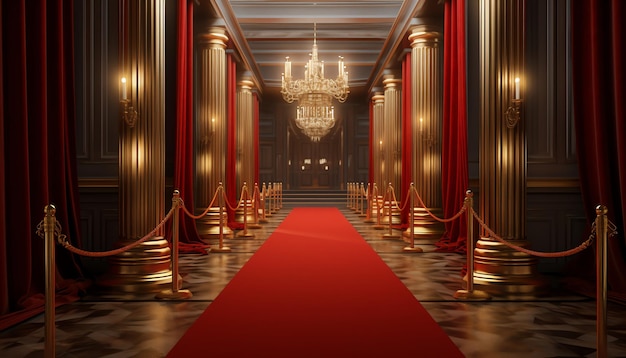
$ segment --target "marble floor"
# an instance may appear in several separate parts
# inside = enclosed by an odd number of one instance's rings
[[[595,300],[558,290],[540,299],[517,300],[457,301],[452,295],[462,286],[461,270],[466,258],[460,254],[436,252],[434,244],[427,242],[416,242],[424,253],[406,253],[401,250],[407,244],[400,239],[382,238],[382,232],[367,224],[351,210],[341,207],[341,211],[403,282],[467,357],[595,357],[596,337]],[[261,245],[289,212],[290,208],[286,206],[273,215],[261,229],[249,230],[256,235],[252,238],[233,238],[227,240],[227,245],[233,249],[231,253],[211,253],[207,255],[185,254],[180,257],[180,273],[183,278],[183,288],[191,291],[194,297],[184,300],[156,300],[153,294],[130,295],[90,292],[77,302],[59,307],[56,313],[56,357],[163,357]],[[0,356],[5,357],[44,357],[44,317],[40,315],[18,325],[0,332]],[[613,303],[608,304],[608,357],[626,357],[626,307]],[[399,339],[411,332],[398,332]]]

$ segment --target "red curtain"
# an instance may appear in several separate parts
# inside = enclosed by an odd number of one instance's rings
[[[596,218],[595,207],[600,204],[607,206],[609,219],[617,226],[618,236],[608,240],[608,270],[609,296],[626,302],[626,250],[624,216],[626,208],[626,116],[624,100],[626,96],[626,59],[623,55],[626,51],[626,2],[619,0],[596,1],[592,0],[578,0],[571,3],[573,101],[578,159],[583,202],[590,222]],[[579,269],[577,274],[583,278],[578,288],[592,292],[595,268],[594,255],[590,250],[585,250],[572,270]]]
[[[467,124],[466,99],[465,11],[465,0],[447,0],[444,6],[444,61],[443,118],[442,163],[442,204],[444,217],[452,217],[460,210],[469,184],[467,158]],[[465,251],[467,235],[465,214],[460,219],[446,224],[446,230],[443,237],[436,243],[441,251]]]
[[[56,0],[42,1],[15,0],[2,3],[0,22],[2,37],[2,80],[1,85],[2,103],[0,119],[1,131],[0,163],[4,174],[0,189],[2,202],[0,206],[0,241],[0,288],[0,330],[44,311],[44,241],[35,233],[37,225],[43,218],[43,209],[48,204],[55,204],[56,217],[64,233],[74,246],[80,247],[78,191],[76,171],[73,24],[73,1]],[[83,280],[79,262],[69,251],[57,246],[56,255],[57,270],[56,275],[57,303],[62,304],[77,299],[80,291],[86,288],[88,282]]]
[[[179,0],[178,5],[177,55],[176,108],[176,135],[174,179],[174,188],[178,189],[186,208],[193,212],[194,204],[194,134],[193,111],[193,24],[194,0]],[[185,253],[195,253],[206,254],[206,246],[200,238],[194,220],[181,212],[179,226],[179,251]]]
[[[411,112],[412,110],[412,94],[411,55],[409,52],[405,57],[402,64],[402,128],[402,152],[401,150],[402,161],[401,192],[399,196],[402,203],[410,199],[407,195],[410,188],[410,184],[415,180],[412,176],[412,169],[413,133]],[[407,227],[408,220],[408,214],[411,208],[406,204],[401,214],[402,227]]]

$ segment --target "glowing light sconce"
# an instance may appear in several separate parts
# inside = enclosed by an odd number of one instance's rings
[[[121,77],[121,84],[120,82],[121,87],[120,91],[121,93],[121,97],[120,101],[122,105],[123,112],[122,113],[122,119],[126,122],[129,127],[134,127],[137,119],[138,114],[132,105],[130,100],[128,96],[127,81],[125,77]]]
[[[514,81],[514,97],[511,102],[511,105],[507,109],[505,113],[506,124],[508,128],[514,128],[520,120],[520,113],[522,100],[520,97],[520,78],[516,77]]]

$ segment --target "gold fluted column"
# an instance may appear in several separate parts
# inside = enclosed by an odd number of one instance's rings
[[[440,217],[442,216],[441,162],[443,113],[443,100],[442,87],[443,83],[441,33],[438,27],[427,25],[421,25],[412,28],[409,37],[411,44],[411,80],[412,96],[411,116],[413,132],[412,137],[412,155],[413,159],[412,176],[416,189],[429,211]],[[445,231],[445,226],[431,217],[423,207],[416,205],[414,222],[414,238],[439,240]],[[403,234],[410,237],[410,229]]]
[[[237,95],[237,148],[238,148],[236,168],[237,168],[237,187],[241,188],[246,182],[251,193],[254,184],[254,158],[255,152],[254,143],[254,106],[252,88],[253,90],[253,82],[249,80],[241,80],[239,83],[239,89]]]
[[[480,216],[492,230],[506,240],[520,246],[527,246],[525,227],[526,193],[526,156],[525,127],[523,118],[512,127],[504,115],[514,96],[516,77],[523,77],[524,65],[524,0],[481,0],[480,27],[481,104],[480,153]],[[475,286],[496,296],[522,297],[538,293],[540,285],[537,275],[535,258],[507,247],[489,236],[483,229],[476,245],[474,280]]]
[[[395,191],[399,190],[400,186],[402,172],[401,159],[401,147],[402,143],[401,126],[401,108],[402,103],[401,98],[401,88],[402,80],[393,77],[393,75],[386,75],[383,81],[384,87],[384,123],[383,140],[384,158],[387,168],[383,176],[384,184],[382,189],[386,189],[390,182]],[[399,193],[396,197],[400,198]]]
[[[372,167],[374,182],[377,186],[379,195],[381,194],[381,189],[387,188],[383,178],[385,171],[385,164],[383,159],[384,147],[383,137],[384,135],[384,102],[385,96],[381,93],[376,93],[372,96],[373,108],[372,112],[373,118],[373,128],[372,135],[373,137],[372,142],[375,147],[373,150],[373,169]]]
[[[254,136],[254,100],[252,91],[253,87],[253,82],[247,78],[238,82],[237,100],[236,102],[237,108],[236,112],[237,118],[236,129],[237,133],[236,138],[237,143],[236,174],[237,191],[240,192],[245,182],[247,189],[247,200],[244,205],[235,212],[235,221],[244,224],[248,227],[258,226],[253,223],[255,218],[252,206],[252,198],[254,186],[255,143]],[[253,235],[246,233],[246,237]]]
[[[226,167],[225,163],[227,139],[227,69],[225,48],[228,38],[225,33],[225,28],[209,28],[207,32],[199,36],[199,51],[197,105],[196,142],[196,168],[197,196],[196,201],[198,209],[205,209],[209,204],[220,182],[225,180]]]
[[[127,80],[124,92],[137,114],[135,118],[123,117],[120,123],[119,169],[120,241],[117,246],[124,246],[145,236],[158,226],[165,214],[165,168],[165,100],[165,1],[156,0],[148,2],[132,2],[123,4],[128,20],[121,34],[122,71]],[[105,289],[127,292],[151,292],[158,291],[171,284],[170,251],[167,240],[163,238],[164,228],[157,231],[155,236],[132,249],[109,258],[109,271],[97,282]]]
[[[394,77],[390,74],[383,77],[385,103],[384,107],[383,160],[386,166],[386,170],[383,174],[384,185],[378,189],[383,197],[387,192],[391,183],[395,194],[395,199],[400,200],[402,196],[399,191],[402,175],[402,94],[401,88],[402,80]],[[397,203],[392,196],[388,196],[383,203],[383,216],[381,220],[382,224],[388,227],[390,218],[393,224],[399,224],[401,221],[401,213],[396,207]],[[394,234],[388,233],[387,237],[398,237]]]
[[[196,211],[201,213],[208,207],[220,183],[225,181],[226,173],[227,123],[227,63],[225,50],[228,39],[224,28],[212,27],[199,36],[199,51],[197,104],[196,129]],[[199,234],[204,237],[208,235],[217,235],[219,231],[219,221],[225,223],[227,220],[224,209],[224,218],[220,218],[217,198],[213,209],[204,219],[196,221]],[[225,226],[226,234],[233,233]]]
[[[374,91],[371,99],[372,103],[371,112],[372,117],[371,122],[372,129],[371,133],[372,157],[372,169],[371,167],[373,181],[370,185],[371,195],[371,200],[368,205],[368,209],[370,213],[370,219],[366,222],[376,223],[377,228],[383,229],[379,222],[379,200],[384,193],[383,178],[385,170],[385,163],[383,157],[384,151],[383,147],[384,123],[384,95],[380,92]]]

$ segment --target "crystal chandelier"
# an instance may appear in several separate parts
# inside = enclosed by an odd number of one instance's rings
[[[336,79],[328,79],[324,77],[324,62],[319,60],[316,39],[316,26],[314,23],[314,40],[312,52],[306,66],[304,79],[293,80],[291,72],[291,62],[288,56],[285,62],[285,71],[282,76],[282,86],[281,93],[285,101],[289,103],[298,102],[295,124],[313,141],[317,142],[331,130],[335,124],[334,111],[331,100],[335,99],[342,103],[346,101],[349,93],[348,82],[348,73],[344,64],[343,57],[339,56],[338,65],[338,75]]]

